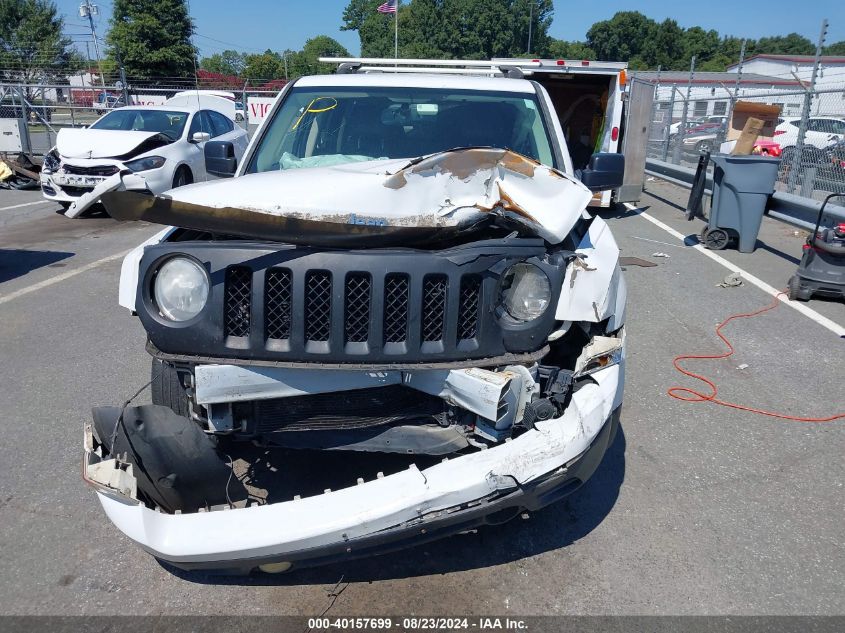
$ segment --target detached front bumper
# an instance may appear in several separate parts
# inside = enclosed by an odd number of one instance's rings
[[[537,423],[534,429],[496,447],[448,460],[421,471],[413,468],[351,487],[306,498],[260,506],[186,514],[163,514],[146,507],[132,497],[132,476],[114,467],[110,484],[102,469],[109,467],[94,455],[89,426],[86,436],[85,479],[94,485],[106,514],[121,531],[153,555],[183,569],[210,569],[225,573],[246,573],[260,566],[275,563],[291,563],[299,567],[370,555],[457,533],[485,523],[499,523],[525,509],[536,510],[577,489],[594,472],[614,434],[621,404],[625,361],[597,372],[572,397],[571,403],[560,418]]]

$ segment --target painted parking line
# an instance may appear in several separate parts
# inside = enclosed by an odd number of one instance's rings
[[[700,244],[696,244],[691,247],[733,272],[737,272],[741,274],[744,280],[748,282],[774,297],[783,291],[772,286]],[[784,296],[780,296],[781,302],[834,333],[839,337],[845,337],[845,327],[824,316],[801,302],[791,301]],[[625,207],[683,242],[687,237],[634,205],[626,202]]]
[[[37,205],[42,204],[50,204],[50,201],[44,200],[39,201],[19,204],[0,208],[0,211],[12,210],[13,209]]]
[[[125,251],[101,259],[90,263],[75,269],[70,270],[50,278],[18,290],[5,295],[0,296],[0,305],[7,303],[20,297],[61,282],[110,262],[124,257],[131,251]]]

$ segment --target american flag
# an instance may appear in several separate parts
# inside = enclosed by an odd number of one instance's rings
[[[378,7],[378,12],[387,14],[388,13],[396,13],[397,9],[397,0],[388,0],[383,4]]]

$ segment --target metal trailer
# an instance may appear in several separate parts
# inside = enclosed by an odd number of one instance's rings
[[[584,131],[584,112],[589,113],[589,105],[596,105],[593,121],[594,128],[590,130],[590,152],[618,152],[624,154],[626,162],[624,183],[619,189],[596,194],[592,206],[608,207],[613,202],[637,202],[643,190],[646,151],[655,93],[654,85],[642,80],[628,78],[628,63],[583,60],[549,59],[508,59],[493,59],[492,62],[515,64],[550,93],[572,154]],[[579,118],[579,106],[582,113]]]

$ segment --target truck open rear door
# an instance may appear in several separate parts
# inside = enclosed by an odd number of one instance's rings
[[[648,137],[654,100],[655,88],[654,84],[633,77],[630,83],[625,104],[624,121],[621,150],[625,157],[625,172],[623,186],[616,192],[616,202],[634,202],[638,201],[643,190],[645,173],[644,171],[648,144]]]

